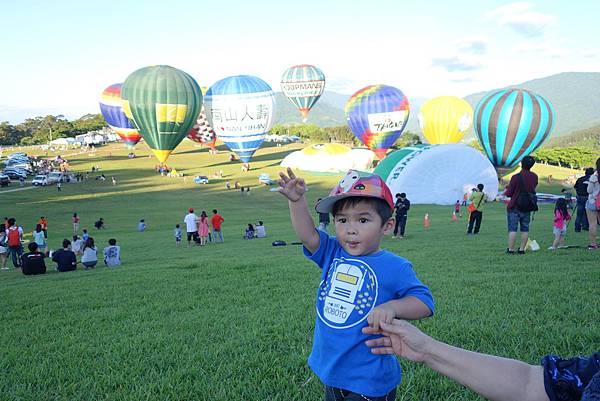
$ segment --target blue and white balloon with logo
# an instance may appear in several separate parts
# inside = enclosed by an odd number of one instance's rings
[[[210,87],[204,98],[207,117],[217,136],[221,140],[234,152],[238,155],[241,161],[248,163],[257,149],[261,146],[265,136],[272,126],[275,106],[275,97],[271,87],[264,81],[257,77],[244,75],[223,78]]]

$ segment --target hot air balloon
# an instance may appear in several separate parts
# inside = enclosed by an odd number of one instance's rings
[[[393,193],[405,192],[412,204],[428,204],[451,205],[480,183],[484,184],[486,194],[492,199],[496,197],[498,189],[498,181],[495,169],[488,159],[476,149],[464,144],[444,144],[442,145],[418,145],[397,150],[392,152],[378,164],[374,172],[383,178]]]
[[[550,103],[541,96],[527,90],[519,89],[503,89],[487,93],[477,106],[474,117],[474,126],[478,139],[486,154],[500,175],[516,167],[523,158],[534,151],[550,136],[554,123],[554,110]]]
[[[322,71],[313,65],[303,64],[290,67],[283,74],[281,80],[281,88],[286,97],[298,108],[302,116],[304,122],[306,122],[309,111],[316,103],[319,99],[325,87],[325,77]]]
[[[142,68],[130,74],[125,81],[122,88],[123,107],[125,112],[134,122],[148,145],[161,163],[165,162],[169,155],[187,134],[195,123],[202,105],[202,96],[200,88],[196,82],[189,74],[172,67],[163,65]]]
[[[269,85],[258,77],[241,75],[222,79],[210,87],[205,97],[205,104],[209,123],[219,138],[246,163],[250,161],[254,153],[261,145],[266,134],[272,126],[275,103],[274,93]]]
[[[131,147],[135,145],[141,140],[141,136],[131,121],[125,114],[122,107],[121,92],[122,83],[118,83],[107,87],[102,93],[99,101],[101,113],[108,124],[127,145]]]
[[[399,137],[405,128],[409,115],[409,103],[407,98],[399,89],[384,85],[370,85],[352,95],[346,104],[345,111],[349,126],[355,136],[359,139],[381,159],[385,157],[387,151]]]
[[[211,150],[215,150],[216,139],[216,135],[214,131],[208,122],[205,112],[204,105],[203,105],[199,116],[196,122],[192,128],[188,133],[187,137],[193,141],[199,143],[207,145]]]
[[[429,100],[422,105],[418,116],[419,124],[426,140],[431,144],[442,144],[459,142],[471,125],[473,117],[473,109],[466,101],[460,98],[452,96],[441,96]]]

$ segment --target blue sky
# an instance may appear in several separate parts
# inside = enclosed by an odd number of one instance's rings
[[[567,71],[600,71],[600,30],[597,18],[600,13],[600,2],[584,0],[570,3],[556,0],[519,2],[462,0],[418,2],[378,0],[364,2],[313,0],[297,2],[267,1],[112,1],[37,1],[22,0],[3,3],[0,18],[0,121],[21,122],[24,118],[48,114],[63,114],[70,119],[98,111],[97,100],[100,92],[110,84],[124,81],[129,73],[147,65],[168,64],[188,72],[203,86],[209,86],[217,80],[231,75],[248,74],[259,76],[279,92],[279,80],[284,70],[294,64],[307,63],[319,66],[327,77],[326,89],[349,94],[369,84],[382,83],[398,87],[410,98],[426,98],[441,95],[465,95]]]

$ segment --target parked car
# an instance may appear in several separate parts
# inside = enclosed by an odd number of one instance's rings
[[[194,179],[194,183],[199,184],[208,184],[209,182],[209,178],[206,176],[196,176]]]
[[[0,174],[0,187],[5,187],[10,185],[11,181],[10,177],[9,176],[4,174]]]
[[[8,176],[12,179],[18,180],[20,178],[26,179],[27,178],[27,174],[28,173],[23,170],[10,168],[5,168],[7,169],[4,169],[3,173]]]
[[[58,172],[54,171],[56,172],[50,172],[47,176],[47,183],[48,185],[63,181],[63,174],[62,172]]]
[[[48,185],[48,177],[45,175],[38,175],[34,177],[32,181],[32,185],[37,186],[44,186]]]

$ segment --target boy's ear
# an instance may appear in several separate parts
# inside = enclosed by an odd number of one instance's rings
[[[384,235],[386,235],[392,232],[395,226],[395,218],[393,217],[387,220],[387,221],[384,225],[383,230],[384,228]]]

